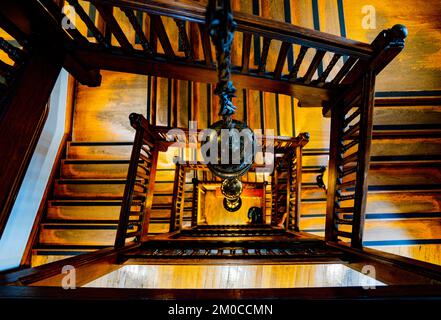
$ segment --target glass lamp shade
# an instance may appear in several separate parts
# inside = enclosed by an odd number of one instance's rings
[[[233,179],[226,179],[222,182],[221,189],[222,194],[227,198],[227,199],[232,200],[239,198],[243,190],[243,186],[240,180],[236,178],[231,178]]]
[[[210,126],[211,132],[207,143],[213,144],[217,144],[217,154],[210,154],[211,150],[207,154],[203,154],[204,160],[210,171],[222,179],[235,178],[239,177],[246,173],[251,167],[254,161],[256,150],[256,140],[253,131],[247,127],[245,123],[232,119],[230,128],[226,128],[224,121],[220,120]]]

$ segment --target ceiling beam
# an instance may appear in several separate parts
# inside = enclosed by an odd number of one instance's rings
[[[128,55],[120,50],[115,49],[111,51],[92,48],[77,48],[74,52],[74,56],[85,64],[91,65],[98,69],[139,74],[190,81],[206,83],[217,83],[217,71],[202,64],[192,63],[185,61],[174,60],[168,61],[164,59],[147,57],[143,54]],[[274,78],[263,75],[251,74],[242,74],[232,71],[232,79],[237,87],[245,88],[262,91],[279,93],[297,97],[301,102],[303,107],[321,107],[323,101],[329,101],[332,91],[326,88],[320,88],[299,83],[291,82],[287,80],[275,80]]]

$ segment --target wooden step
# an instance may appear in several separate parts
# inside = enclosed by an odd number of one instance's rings
[[[67,224],[43,223],[40,230],[39,241],[39,245],[50,245],[57,246],[61,245],[92,246],[110,246],[114,244],[117,226],[117,224]]]
[[[441,166],[439,162],[425,163],[421,163],[418,165],[414,165],[410,162],[405,163],[398,163],[394,165],[393,163],[383,164],[382,165],[373,163],[371,165],[368,176],[368,183],[372,185],[397,185],[402,184],[406,185],[419,184],[441,184]],[[302,173],[302,183],[316,183],[317,177],[321,173],[311,172]],[[355,179],[356,174],[355,172],[344,177],[343,182],[350,181]]]
[[[420,239],[438,239],[441,232],[441,217],[437,218],[415,219],[367,219],[365,223],[364,241],[414,240]],[[314,233],[323,232],[325,228],[325,217],[314,217],[316,218],[301,219],[300,224],[300,230],[307,232],[313,231]],[[351,226],[341,225],[338,229],[347,232],[351,230]]]
[[[378,107],[374,108],[374,125],[390,125],[393,120],[393,124],[408,125],[430,124],[434,124],[441,125],[441,108],[438,106],[422,106],[414,107],[391,106],[387,107]]]
[[[126,180],[122,179],[56,179],[54,186],[54,197],[57,199],[121,199],[124,191]],[[168,190],[168,185],[159,182],[155,185],[154,204],[166,203],[170,203],[173,195],[172,190]],[[185,192],[186,199],[191,199],[192,195],[191,187],[187,186],[186,189],[190,189]],[[135,186],[135,191],[142,191],[141,187]]]
[[[117,227],[117,223],[112,224],[108,223],[43,223],[41,226],[38,244],[45,246],[80,246],[101,247],[112,246],[114,243]],[[166,223],[156,224],[149,224],[149,234],[155,235],[156,234],[168,232],[170,224]]]
[[[397,156],[410,155],[415,156],[419,155],[428,156],[441,155],[441,138],[412,138],[411,136],[405,139],[401,138],[394,138],[374,139],[372,142],[371,152],[371,156]]]
[[[97,221],[101,220],[106,221],[118,220],[121,207],[121,201],[99,200],[52,200],[48,202],[47,209],[46,220],[84,220],[88,219],[93,221]],[[134,206],[132,211],[137,211],[141,208],[138,206]]]
[[[391,138],[400,139],[412,139],[419,138],[424,139],[441,138],[441,130],[439,124],[431,124],[403,125],[399,124],[389,125],[373,125],[373,132],[372,139],[387,139]]]
[[[48,202],[45,220],[64,220],[68,221],[72,220],[76,221],[80,220],[101,221],[117,221],[119,217],[121,205],[121,201],[115,200],[52,200]],[[154,223],[158,221],[163,221],[170,218],[171,203],[167,206],[153,206],[151,214],[151,223]],[[134,205],[131,211],[135,211],[139,210],[139,206]]]
[[[410,167],[399,166],[392,168],[388,166],[374,166],[369,170],[368,177],[368,183],[371,185],[420,185],[441,184],[441,167],[428,167],[408,166]],[[356,175],[354,174],[346,176],[345,179],[353,179]]]
[[[430,214],[439,212],[441,207],[441,193],[437,192],[414,192],[410,193],[402,192],[391,192],[389,193],[372,193],[368,194],[366,212],[369,214],[391,214],[410,213],[419,214],[423,217]],[[302,199],[301,206],[301,213],[302,217],[315,216],[324,216],[326,212],[326,200],[318,199],[315,201],[307,201],[306,199]],[[353,201],[346,201],[351,204]]]
[[[70,179],[74,178],[79,179],[123,179],[127,177],[127,173],[128,169],[129,161],[125,160],[62,160],[61,165],[61,177],[65,179]]]
[[[65,179],[125,179],[127,175],[129,160],[96,160],[74,159],[64,159],[61,163],[61,177]],[[174,178],[175,170],[165,169],[158,169],[156,172],[155,181],[167,181],[173,184]],[[187,182],[191,183],[191,179],[188,177]]]
[[[67,159],[81,159],[112,160],[129,160],[132,148],[132,142],[76,142],[72,141],[67,143]]]
[[[55,181],[54,188],[54,197],[60,199],[120,199],[122,198],[126,181],[122,179],[59,179]]]

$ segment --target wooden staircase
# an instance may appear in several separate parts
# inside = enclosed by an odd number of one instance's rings
[[[381,101],[374,111],[374,127],[371,162],[368,181],[369,187],[367,207],[365,244],[373,247],[389,245],[438,244],[441,225],[441,140],[433,127],[434,122],[441,124],[441,104],[426,106],[389,105],[394,101]],[[60,165],[60,177],[55,181],[53,195],[48,202],[37,243],[34,247],[33,253],[36,259],[54,255],[64,256],[85,252],[113,244],[118,220],[131,146],[128,142],[109,143],[101,142],[68,142],[65,156]],[[326,192],[316,185],[316,177],[320,174],[322,165],[326,165],[327,150],[315,150],[306,148],[303,155],[308,165],[303,167],[300,230],[320,235],[324,233],[326,202]],[[151,235],[168,232],[173,192],[174,169],[160,167],[156,184],[150,228]],[[187,181],[184,219],[190,224],[193,192],[191,182]],[[267,185],[267,208],[271,209],[271,187]],[[352,219],[351,212],[342,214],[344,219]],[[412,125],[417,133],[407,131],[407,125]],[[426,122],[432,123],[427,128]],[[392,119],[396,124],[390,125]]]
[[[37,242],[34,246],[33,255],[35,264],[39,264],[38,260],[40,256],[55,255],[62,257],[86,252],[113,245],[115,238],[122,201],[132,143],[84,143],[68,142],[66,148],[66,154],[60,165],[59,175],[54,182],[52,195],[47,203],[40,228]],[[173,180],[167,172],[159,170],[157,177],[153,207],[149,231],[151,235],[168,232],[173,190]],[[186,207],[191,210],[191,203],[186,203]],[[187,196],[191,199],[192,195],[190,191]]]
[[[194,263],[195,261],[209,263],[251,263],[265,263],[266,259],[271,259],[272,263],[285,261],[312,263],[340,263],[346,260],[345,254],[327,246],[321,239],[307,238],[301,235],[288,232],[283,228],[278,228],[267,225],[209,225],[200,226],[166,235],[154,237],[150,240],[142,244],[140,248],[120,257],[120,261],[131,264],[158,263],[172,260],[175,263]]]

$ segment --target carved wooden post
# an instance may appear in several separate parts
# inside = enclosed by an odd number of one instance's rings
[[[135,138],[132,150],[120,214],[119,223],[115,243],[116,248],[124,247],[126,243],[126,239],[134,237],[136,242],[147,241],[152,204],[158,157],[159,151],[167,151],[167,144],[164,143],[164,138],[157,133],[154,128],[149,125],[147,120],[141,114],[132,113],[130,116],[130,122],[132,126],[136,131]],[[140,211],[133,211],[134,206],[140,206]],[[129,231],[129,227],[135,229]]]
[[[369,59],[358,62],[345,78],[343,83],[353,83],[352,87],[331,105],[331,126],[329,170],[329,181],[327,193],[327,211],[325,240],[330,241],[338,241],[338,237],[346,238],[351,240],[351,246],[361,248],[362,246],[366,204],[368,191],[367,176],[369,167],[375,83],[375,76],[404,48],[404,40],[408,34],[405,26],[397,25],[391,29],[383,31],[376,38],[371,45],[374,51],[373,55]],[[348,218],[352,213],[352,219]]]
[[[141,128],[137,128],[136,131],[134,143],[132,149],[126,183],[124,191],[122,204],[120,212],[118,227],[115,240],[115,248],[123,247],[125,243],[127,231],[132,203],[137,171],[138,171],[138,162],[140,155],[143,142],[144,134],[144,130]]]

